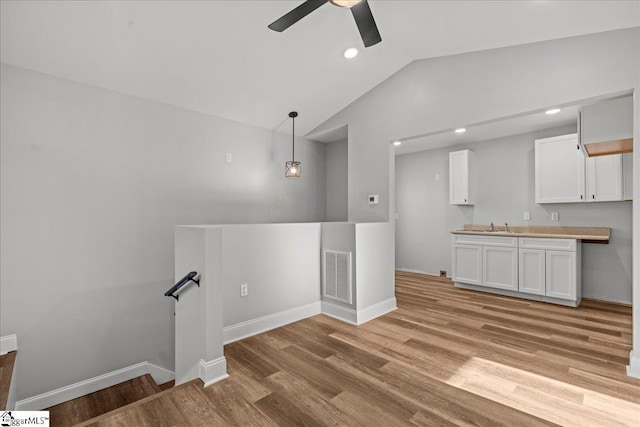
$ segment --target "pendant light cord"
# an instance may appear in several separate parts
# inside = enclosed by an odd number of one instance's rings
[[[298,115],[298,113],[294,111],[293,111],[289,113],[289,117],[293,118],[292,119],[292,162],[295,162],[295,119]]]

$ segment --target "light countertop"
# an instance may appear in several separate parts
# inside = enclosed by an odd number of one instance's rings
[[[463,230],[459,230],[451,231],[451,234],[462,234],[492,236],[547,238],[573,239],[603,243],[608,243],[610,236],[610,228],[602,227],[571,227],[549,226],[515,226],[509,227],[509,232],[505,231],[505,226],[496,226],[494,232],[487,232],[483,230],[489,230],[489,225],[467,224]]]

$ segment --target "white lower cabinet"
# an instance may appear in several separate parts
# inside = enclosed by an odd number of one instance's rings
[[[472,284],[480,285],[482,282],[482,246],[466,245],[453,245],[453,253],[452,266],[454,274],[454,280]]]
[[[452,235],[452,279],[457,282],[503,289],[512,290],[517,290],[517,281],[518,277],[517,268],[517,238],[513,237],[474,235]]]
[[[566,299],[575,300],[577,287],[576,280],[576,252],[564,251],[549,251],[546,252],[545,262],[546,260],[546,273],[545,277],[546,283],[546,295],[552,297]]]
[[[581,241],[571,239],[537,238],[514,238],[499,236],[452,235],[452,277],[456,285],[463,284],[487,288],[494,288],[493,292],[510,291],[507,295],[512,295],[575,306],[579,304],[581,297]]]
[[[518,248],[483,246],[482,250],[483,268],[482,283],[484,286],[517,291],[518,289]]]
[[[545,250],[535,249],[519,249],[519,276],[518,291],[526,293],[540,295],[545,295],[546,289],[546,269]]]

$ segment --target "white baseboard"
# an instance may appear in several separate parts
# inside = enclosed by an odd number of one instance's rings
[[[596,295],[591,295],[585,294],[583,291],[582,298],[585,299],[590,299],[599,301],[608,302],[627,305],[632,305],[632,301],[630,300],[621,299],[602,296]]]
[[[326,301],[322,301],[321,304],[322,314],[326,315],[351,324],[356,325],[357,323],[357,312],[353,309],[348,308]]]
[[[200,361],[200,378],[203,382],[205,388],[213,384],[225,379],[229,377],[227,373],[227,368],[226,359],[224,356],[214,360],[206,362],[203,360]]]
[[[3,355],[9,352],[17,351],[17,337],[14,333],[14,335],[9,335],[0,337],[0,355]]]
[[[427,275],[439,277],[439,272],[435,273],[432,273],[420,270],[404,268],[396,267],[395,270],[412,273]]]
[[[397,309],[397,304],[396,299],[397,298],[393,297],[375,304],[361,310],[357,310],[357,325],[360,325],[380,316]]]
[[[283,326],[321,313],[321,303],[319,301],[303,306],[294,308],[236,324],[229,326],[223,328],[223,343],[227,344]]]
[[[37,411],[80,397],[146,374],[150,374],[158,384],[170,381],[174,378],[174,373],[165,369],[145,361],[128,367],[73,384],[16,402],[15,409],[26,411]]]
[[[640,379],[640,354],[637,354],[633,351],[631,351],[629,356],[630,360],[629,359],[629,364],[626,369],[627,376],[628,376]]]

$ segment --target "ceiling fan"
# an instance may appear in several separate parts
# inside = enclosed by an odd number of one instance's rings
[[[267,27],[278,32],[282,32],[315,10],[327,3],[342,7],[350,8],[363,41],[366,48],[378,43],[382,40],[367,0],[306,0],[305,2],[278,19]]]

